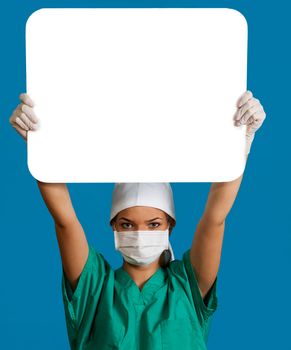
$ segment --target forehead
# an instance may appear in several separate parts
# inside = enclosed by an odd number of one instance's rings
[[[166,216],[165,212],[160,209],[152,207],[144,206],[132,206],[134,207],[127,208],[123,210],[118,213],[117,218],[118,219],[121,217],[125,217],[129,219],[139,218],[150,219],[157,217],[164,219],[166,218]]]

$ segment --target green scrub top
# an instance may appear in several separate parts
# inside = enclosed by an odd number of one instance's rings
[[[217,307],[217,296],[216,292],[217,276],[212,286],[203,300],[200,293],[195,273],[190,260],[190,248],[183,255],[182,260],[172,260],[167,268],[160,267],[146,282],[141,291],[127,272],[121,267],[114,271],[102,254],[89,245],[89,254],[73,294],[63,268],[62,272],[62,292],[69,342],[72,349],[85,350],[105,350],[110,349],[129,350],[169,350],[173,349],[194,350],[206,350],[208,335],[213,314]]]

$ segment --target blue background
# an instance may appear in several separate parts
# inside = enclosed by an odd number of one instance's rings
[[[26,91],[25,52],[25,22],[32,12],[43,7],[230,7],[238,10],[247,18],[249,34],[248,59],[248,87],[264,106],[267,117],[261,129],[257,132],[245,171],[243,181],[235,203],[227,219],[219,276],[218,295],[218,308],[214,317],[208,343],[209,349],[291,349],[290,333],[290,269],[291,265],[290,154],[290,107],[286,105],[290,99],[290,4],[286,1],[124,1],[11,1],[1,2],[0,22],[1,30],[1,90],[0,101],[1,125],[0,132],[1,160],[0,229],[1,233],[0,328],[1,349],[69,349],[61,293],[61,262],[52,219],[41,197],[35,180],[28,171],[26,144],[8,122],[10,115],[19,103],[19,94]],[[122,265],[122,259],[118,252],[114,251],[113,235],[108,222],[113,183],[97,184],[68,184],[76,212],[85,230],[89,242],[109,260],[114,269]],[[176,208],[177,224],[171,237],[176,259],[180,259],[184,251],[190,247],[197,223],[203,212],[210,183],[172,183]]]

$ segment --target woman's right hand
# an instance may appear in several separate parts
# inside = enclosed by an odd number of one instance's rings
[[[32,130],[37,130],[39,123],[38,125],[39,120],[35,114],[33,108],[35,104],[34,102],[27,93],[21,93],[19,96],[20,100],[22,101],[13,112],[9,119],[9,121],[14,129],[15,128],[18,133],[22,136],[25,141],[27,141],[27,131]]]

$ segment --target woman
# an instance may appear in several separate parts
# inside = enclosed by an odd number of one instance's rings
[[[183,255],[182,260],[175,260],[169,237],[176,222],[172,191],[169,183],[116,183],[113,191],[110,224],[114,233],[115,248],[123,255],[123,265],[114,271],[103,255],[95,250],[92,245],[88,245],[85,234],[73,208],[66,184],[44,183],[37,181],[42,196],[53,218],[62,261],[62,291],[69,341],[72,349],[126,349],[155,350],[162,349],[205,350],[212,317],[217,307],[216,287],[226,218],[235,200],[242,180],[242,176],[230,182],[212,184],[204,212],[198,224],[191,247]],[[246,157],[249,152],[257,129],[261,126],[266,115],[259,101],[253,97],[251,92],[247,91],[240,98],[237,105],[238,109],[234,117],[236,126],[246,124]],[[34,103],[26,93],[19,95],[22,101],[14,111],[9,121],[26,142],[28,130],[36,130],[38,121],[33,109]]]

